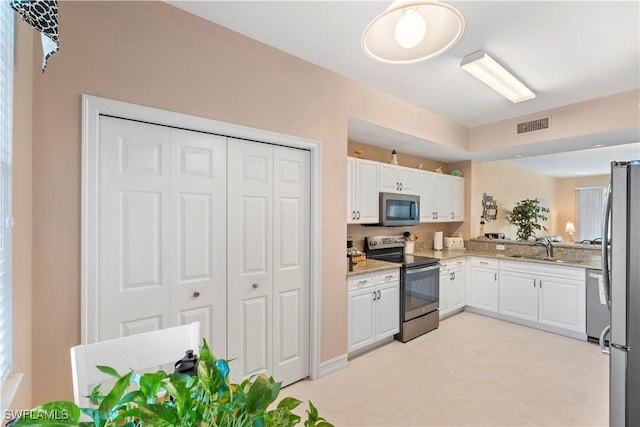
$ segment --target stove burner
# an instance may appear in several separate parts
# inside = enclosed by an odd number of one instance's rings
[[[402,264],[405,267],[413,267],[427,265],[432,265],[437,263],[439,259],[426,257],[415,255],[404,254],[400,253],[396,254],[376,255],[370,251],[368,254],[368,258]]]

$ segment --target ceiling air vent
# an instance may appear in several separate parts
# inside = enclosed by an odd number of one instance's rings
[[[545,130],[549,129],[550,125],[550,117],[542,118],[520,123],[517,124],[517,135],[533,132]]]

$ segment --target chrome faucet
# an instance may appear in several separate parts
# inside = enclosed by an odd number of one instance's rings
[[[534,242],[529,245],[532,246],[538,245],[543,246],[546,250],[547,257],[553,257],[553,248],[552,244],[550,240],[545,238],[542,238],[538,239]]]

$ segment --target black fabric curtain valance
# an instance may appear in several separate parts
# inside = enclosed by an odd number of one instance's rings
[[[10,4],[14,10],[18,13],[25,22],[40,32],[43,51],[42,71],[44,72],[46,68],[48,59],[59,50],[58,27],[58,9],[57,0],[10,0]]]

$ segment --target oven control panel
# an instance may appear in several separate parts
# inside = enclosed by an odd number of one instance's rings
[[[397,235],[395,236],[375,236],[366,238],[367,247],[373,249],[373,248],[378,249],[398,247],[404,246],[404,235]]]

